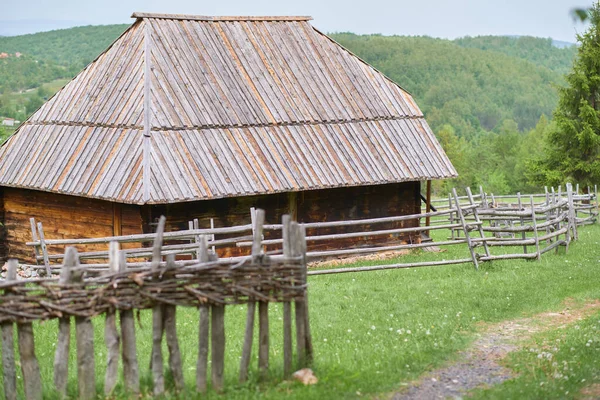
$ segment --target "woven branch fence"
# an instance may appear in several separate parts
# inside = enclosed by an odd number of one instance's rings
[[[209,354],[210,346],[212,388],[218,391],[223,388],[225,349],[224,313],[227,305],[248,304],[247,320],[239,370],[239,381],[247,381],[254,334],[256,307],[258,302],[258,368],[261,379],[267,377],[269,362],[269,326],[268,307],[271,302],[283,302],[284,376],[290,376],[293,366],[304,367],[312,361],[312,342],[309,324],[306,285],[306,251],[304,228],[284,215],[282,226],[283,238],[283,254],[271,256],[262,251],[263,210],[255,210],[256,219],[251,256],[240,259],[218,259],[208,248],[206,236],[199,236],[197,244],[198,260],[184,265],[176,263],[174,254],[163,251],[165,218],[161,217],[153,242],[151,263],[145,268],[129,269],[125,250],[120,250],[118,241],[111,242],[108,254],[108,268],[99,277],[88,273],[90,267],[79,263],[79,255],[74,247],[67,247],[59,278],[16,280],[17,260],[9,260],[7,279],[0,283],[0,326],[2,330],[2,357],[6,399],[16,399],[16,369],[13,344],[13,324],[17,325],[19,352],[26,399],[42,399],[40,370],[36,356],[32,322],[52,319],[59,319],[58,338],[54,363],[54,383],[60,396],[66,396],[71,328],[71,318],[75,319],[77,366],[78,398],[87,399],[97,398],[95,367],[93,318],[105,317],[105,341],[108,353],[104,389],[104,395],[110,395],[117,384],[118,359],[122,359],[125,389],[134,395],[140,392],[135,335],[134,310],[152,309],[152,344],[151,367],[154,395],[165,393],[164,364],[161,344],[164,336],[169,350],[168,364],[177,390],[184,388],[183,369],[176,328],[176,307],[196,307],[199,311],[198,357],[196,367],[197,392],[206,392]],[[292,302],[295,316],[297,362],[293,364],[292,333]],[[117,314],[120,319],[121,332],[117,332]]]

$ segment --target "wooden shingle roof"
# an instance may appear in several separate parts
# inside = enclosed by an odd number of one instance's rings
[[[270,193],[455,177],[456,173],[410,94],[310,25],[308,17],[211,17],[136,13],[136,21],[120,38],[28,119],[0,149],[0,185],[35,189],[134,204],[177,202]]]

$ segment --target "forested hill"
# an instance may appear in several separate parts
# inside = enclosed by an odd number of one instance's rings
[[[552,45],[552,40],[527,37],[470,37],[453,40],[422,37],[369,35],[357,35],[350,33],[338,33],[330,35],[338,42],[384,73],[412,94],[459,172],[460,180],[446,185],[467,186],[485,185],[487,189],[497,193],[530,190],[526,160],[539,146],[550,125],[548,120],[557,103],[556,87],[563,84],[563,74],[568,71],[576,52],[574,47],[560,48]],[[22,121],[50,96],[105,49],[126,29],[128,25],[82,27],[13,37],[0,37],[0,118],[12,117]],[[437,190],[444,191],[448,188],[437,186]],[[0,128],[0,136],[8,134]]]
[[[537,56],[529,60],[506,54],[510,46],[503,43],[510,43],[518,49],[518,43],[525,43],[523,53],[532,46],[529,40],[499,38],[497,47],[491,45],[496,42],[490,38],[461,39],[453,41],[424,37],[389,36],[373,35],[357,35],[350,33],[332,34],[334,39],[377,68],[414,95],[432,127],[438,128],[447,123],[451,124],[459,136],[470,138],[481,130],[491,130],[507,119],[515,120],[521,130],[532,129],[543,114],[549,116],[556,105],[557,97],[554,85],[562,83],[562,74],[553,69],[563,70],[562,59],[572,60],[573,50],[545,46],[546,39],[530,39],[539,43],[541,48],[545,48],[547,56],[561,54],[555,58],[562,60],[551,68],[545,66],[543,60],[537,63]],[[475,43],[480,43],[483,48],[486,42],[490,43],[487,50],[475,48]],[[472,46],[458,46],[459,41],[469,42]]]
[[[565,74],[570,70],[577,48],[573,45],[569,46],[564,42],[557,42],[562,45],[558,48],[552,39],[545,39],[526,36],[515,37],[501,36],[479,36],[477,37],[465,37],[454,40],[453,43],[466,48],[475,48],[488,51],[502,53],[514,57],[529,61],[537,65],[546,67],[561,74]]]
[[[88,26],[16,36],[0,37],[0,52],[12,54],[19,52],[36,58],[54,62],[61,65],[81,69],[94,59],[116,39],[129,25],[118,25]]]

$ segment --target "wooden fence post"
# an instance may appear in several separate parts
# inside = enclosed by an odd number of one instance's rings
[[[212,385],[213,389],[217,391],[222,391],[224,380],[224,368],[225,346],[225,331],[224,320],[225,306],[213,304],[211,307],[211,357],[212,363],[211,367]]]
[[[35,219],[34,217],[30,218],[30,225],[32,233],[32,240],[35,242],[39,241],[39,238],[37,234],[37,231]],[[38,246],[33,246],[34,250],[34,254],[36,263],[36,265],[39,265],[39,261],[38,258],[40,254]]]
[[[119,358],[120,337],[116,325],[116,314],[114,310],[106,312],[105,327],[105,343],[107,347],[107,365],[104,384],[104,392],[106,396],[110,395],[116,386],[118,375],[117,377]],[[109,245],[109,264],[108,275],[119,273],[119,242],[111,241]]]
[[[164,330],[163,317],[163,308],[161,304],[158,304],[153,307],[152,330],[152,344],[151,367],[153,379],[153,392],[156,397],[164,392],[163,358],[162,353],[162,338]],[[153,246],[153,255],[150,269],[154,271],[159,270],[161,259],[161,251],[166,218],[161,216],[157,227],[156,234]]]
[[[449,210],[450,209],[452,209],[452,196],[449,192],[448,197]],[[452,226],[454,223],[454,216],[452,212],[450,212],[449,217],[449,222]],[[454,240],[455,240],[456,236],[456,230],[453,228],[451,228],[451,239]]]
[[[163,322],[169,355],[169,365],[174,381],[176,389],[179,391],[183,390],[185,385],[184,381],[181,354],[178,342],[176,323],[176,306],[168,304],[163,305]],[[167,268],[173,268],[175,265],[175,254],[169,254],[166,256],[167,262]]]
[[[304,293],[305,321],[305,334],[307,357],[307,361],[309,365],[313,363],[314,355],[312,337],[310,325],[307,280],[307,252],[306,231],[304,225],[298,224],[300,248],[301,258],[302,258],[303,276],[303,284],[305,287]]]
[[[291,302],[285,301],[283,304],[283,342],[284,364],[284,380],[292,374],[292,357],[293,353],[292,346],[293,348],[292,339],[292,325]],[[283,249],[284,258],[292,258],[292,251],[290,238],[291,216],[286,214],[282,216],[282,227]]]
[[[248,370],[250,362],[253,338],[256,301],[250,298],[248,304],[247,315],[242,355],[240,363],[240,382],[245,382],[248,377]],[[256,265],[260,263],[262,248],[262,237],[265,214],[263,210],[251,208],[251,214],[253,241],[252,246],[252,263]],[[264,362],[263,346],[261,334],[264,334],[264,320],[265,316],[261,313],[261,306],[259,304],[259,367],[262,377],[263,371],[261,368]],[[268,314],[267,317],[267,340],[266,344],[267,348],[266,362],[268,368]]]
[[[14,345],[14,326],[13,322],[4,322],[1,324],[2,338],[2,356],[4,392],[6,400],[17,400],[16,373]],[[18,262],[14,259],[10,259],[7,263],[6,281],[8,282],[16,280],[17,276],[17,266]],[[10,292],[8,289],[4,293]]]
[[[536,257],[538,261],[541,259],[541,255],[539,245],[539,236],[537,226],[536,218],[536,214],[534,204],[533,196],[530,196],[530,204],[531,210],[532,224],[534,233],[534,237],[536,250]]]
[[[206,391],[207,385],[208,354],[209,348],[210,310],[208,304],[201,304],[199,307],[199,347],[196,371],[196,381],[197,391],[202,393]],[[199,238],[199,262],[204,263],[208,262],[208,254],[206,236],[202,235]]]
[[[463,231],[465,235],[471,256],[473,262],[476,270],[478,270],[478,266],[479,266],[477,258],[475,253],[473,244],[471,240],[467,225],[460,205],[457,193],[455,188],[453,187],[452,192],[456,206],[457,211],[457,215],[461,224],[463,228]]]
[[[595,209],[596,207],[596,221],[597,223],[600,222],[600,215],[599,202],[598,197],[597,184],[595,184],[594,187]]]
[[[134,394],[139,394],[139,371],[137,358],[136,345],[135,324],[133,310],[124,310],[120,312],[120,317],[122,341],[122,355],[124,382],[126,390]],[[119,271],[122,272],[126,271],[126,252],[122,250],[119,254]]]
[[[567,183],[566,185],[569,208],[570,224],[572,228],[573,232],[572,235],[574,240],[578,240],[577,223],[576,219],[577,215],[574,207],[573,198],[572,184],[571,183]]]
[[[308,365],[312,360],[312,340],[310,332],[309,323],[306,290],[302,300],[295,300],[295,306],[296,328],[296,339],[298,363],[298,367],[302,368]],[[303,269],[300,278],[299,284],[305,287],[307,279],[306,262],[306,251],[305,232],[304,227],[296,222],[291,222],[290,237],[292,257],[298,257],[302,258]]]
[[[66,317],[60,318],[58,322],[58,336],[54,362],[54,383],[57,391],[62,398],[66,398],[67,394],[68,372],[68,366],[70,342],[71,328],[70,322],[72,317],[67,316]],[[71,268],[77,262],[73,259],[67,259],[63,260],[63,267],[60,274],[59,284],[66,284],[70,282]]]
[[[522,201],[520,192],[517,193],[518,209],[519,211],[523,211]],[[524,223],[524,219],[521,215],[520,218],[520,225],[522,228],[525,224]],[[526,240],[526,233],[524,230],[521,234],[522,240]],[[526,244],[523,245],[523,250],[526,255],[528,251]]]
[[[472,210],[476,225],[479,232],[481,238],[485,238],[485,234],[483,230],[482,222],[479,217],[476,206]],[[472,193],[470,187],[467,187],[466,190],[468,196],[469,202],[471,206],[475,206],[475,204]],[[490,255],[489,249],[486,241],[483,241],[483,245],[485,253],[485,254],[488,258]]]
[[[42,251],[44,264],[47,277],[51,277],[51,272],[48,254],[47,247],[45,241],[45,237],[42,223],[38,222],[37,224],[40,243],[40,246]]]
[[[95,370],[94,337],[94,330],[90,318],[76,315],[75,320],[77,359],[77,370],[79,394],[77,398],[84,399],[94,399],[96,396],[96,388],[95,383],[96,379]],[[64,264],[65,268],[72,268],[69,279],[71,283],[82,283],[82,274],[79,268],[79,259],[77,251],[73,246],[66,249]]]

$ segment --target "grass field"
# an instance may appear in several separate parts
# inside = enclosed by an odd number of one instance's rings
[[[271,380],[260,384],[256,381],[256,360],[252,362],[251,380],[243,386],[236,384],[245,318],[245,306],[228,307],[226,314],[226,389],[222,396],[210,391],[209,398],[351,398],[369,397],[394,391],[429,370],[451,359],[471,342],[478,327],[484,324],[550,310],[559,310],[565,298],[576,302],[600,297],[600,225],[581,228],[579,241],[571,244],[568,254],[551,252],[543,257],[541,262],[512,261],[483,264],[479,272],[469,264],[452,266],[315,276],[309,278],[310,314],[315,353],[314,370],[319,380],[318,385],[307,387],[291,382],[280,382],[283,368],[281,334],[281,306],[271,306]],[[178,329],[183,355],[187,392],[179,394],[181,398],[194,398],[195,366],[197,354],[197,310],[180,308],[178,312]],[[35,325],[36,352],[40,361],[45,393],[48,398],[56,397],[52,387],[52,366],[57,327],[56,320]],[[148,370],[151,341],[151,312],[141,312],[137,336],[139,359],[143,391],[151,390]],[[413,253],[388,262],[404,262],[469,257],[465,246],[455,246],[442,253]],[[102,389],[106,352],[103,342],[103,320],[97,317],[95,342],[98,392]],[[519,382],[506,384],[494,391],[480,392],[479,396],[505,398],[503,390],[522,395],[519,391],[538,383],[535,368],[532,377],[524,374]],[[526,392],[526,397],[560,397],[559,393],[575,389],[562,385],[543,385]],[[583,359],[570,375],[579,375],[588,382],[598,378],[598,368],[593,357],[588,357],[585,369]],[[512,362],[528,372],[528,365],[537,361],[531,352],[516,353]],[[71,355],[69,393],[75,398],[77,389],[75,357]],[[570,339],[574,348],[584,351],[589,337],[573,335]],[[580,332],[597,332],[597,318],[582,325]],[[123,396],[118,387],[115,397]],[[565,345],[566,358],[571,354]]]

